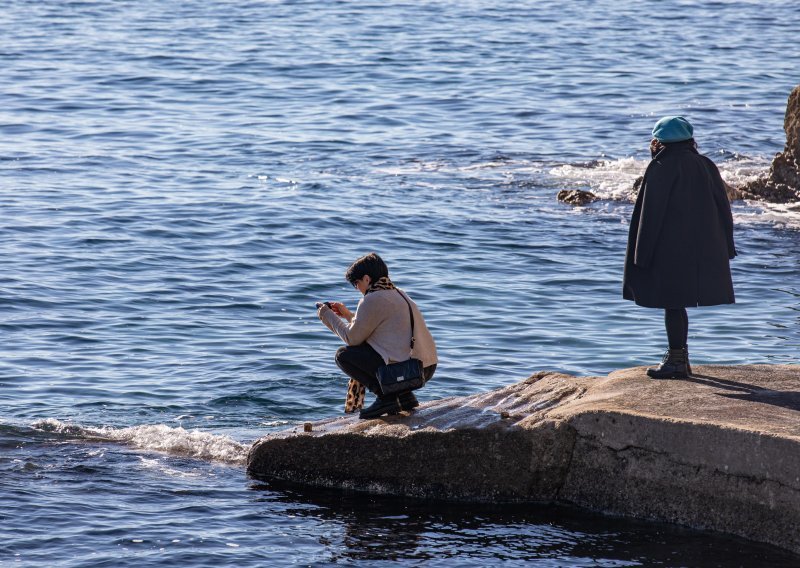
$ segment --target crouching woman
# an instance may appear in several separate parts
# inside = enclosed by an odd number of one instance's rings
[[[327,302],[319,305],[318,315],[322,322],[347,344],[337,350],[335,362],[350,379],[346,412],[353,411],[363,402],[363,388],[373,392],[377,397],[373,404],[360,412],[360,418],[365,419],[411,410],[420,404],[411,390],[383,396],[376,374],[380,366],[404,361],[412,357],[422,361],[424,382],[433,376],[438,362],[435,343],[416,304],[401,290],[395,287],[389,277],[387,264],[376,254],[371,253],[358,259],[346,270],[345,278],[363,295],[354,314],[342,302]]]

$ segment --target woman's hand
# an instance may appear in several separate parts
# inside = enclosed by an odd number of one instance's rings
[[[352,320],[353,316],[352,312],[341,302],[330,302],[331,308],[335,314],[343,318],[349,322]]]

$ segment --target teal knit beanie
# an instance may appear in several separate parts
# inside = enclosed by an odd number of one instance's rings
[[[693,127],[683,116],[668,116],[660,119],[655,125],[652,131],[652,137],[663,143],[670,143],[684,141],[693,138]]]

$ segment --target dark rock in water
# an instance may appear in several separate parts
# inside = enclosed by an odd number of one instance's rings
[[[562,502],[619,515],[670,522],[702,529],[722,531],[800,552],[800,392],[800,365],[750,365],[742,366],[696,366],[689,380],[651,380],[640,367],[615,372],[606,377],[576,377],[543,371],[518,384],[485,393],[424,403],[414,413],[371,420],[343,417],[315,422],[311,433],[299,428],[266,436],[255,443],[248,456],[248,472],[255,477],[282,479],[308,484],[423,497],[481,501]]]
[[[743,198],[742,193],[739,189],[733,187],[723,180],[723,184],[725,188],[729,201],[739,200]]]
[[[558,192],[557,197],[558,201],[573,205],[577,205],[581,206],[595,201],[599,199],[596,195],[588,191],[582,190],[562,190]]]
[[[784,129],[786,133],[786,142],[783,152],[777,154],[773,160],[768,175],[747,185],[741,190],[742,197],[780,203],[800,201],[800,84],[789,95],[784,123]]]

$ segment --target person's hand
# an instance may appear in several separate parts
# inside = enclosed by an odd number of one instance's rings
[[[335,314],[347,320],[348,322],[352,320],[353,316],[352,312],[341,302],[330,302],[331,308]]]
[[[317,312],[318,317],[322,318],[321,317],[324,310],[331,309],[326,303],[322,302],[316,302]]]

